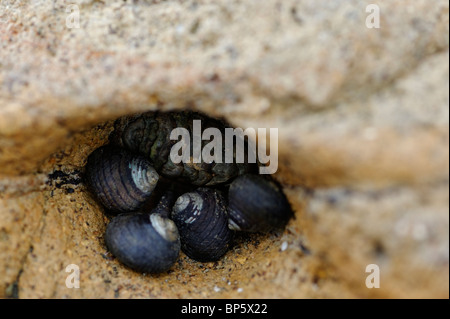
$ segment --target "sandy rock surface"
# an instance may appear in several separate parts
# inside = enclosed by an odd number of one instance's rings
[[[278,1],[274,0],[256,1],[182,1],[0,1],[0,298],[270,298],[449,297],[449,1],[380,1],[380,28],[366,28],[368,1]],[[82,177],[87,156],[97,147],[106,143],[114,118],[151,110],[191,109],[228,120],[234,127],[277,128],[279,168],[274,177],[281,183],[296,214],[283,232],[239,237],[233,249],[218,263],[197,263],[182,254],[178,263],[167,273],[156,275],[138,274],[121,265],[107,250],[102,238],[108,219],[86,190]],[[381,278],[379,288],[366,288],[366,266],[378,264]],[[66,288],[67,265],[79,265],[80,289]]]

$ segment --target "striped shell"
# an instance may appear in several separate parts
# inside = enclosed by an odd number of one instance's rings
[[[132,154],[122,149],[110,145],[97,148],[88,158],[86,168],[85,177],[88,185],[92,193],[107,210],[112,213],[129,212],[137,210],[144,205],[146,201],[150,198],[159,178],[158,174],[145,157]]]
[[[230,246],[233,236],[233,232],[228,227],[228,217],[225,200],[219,191],[206,188],[201,188],[193,192],[187,193],[179,197],[175,203],[172,212],[172,219],[177,226],[180,234],[181,246],[184,253],[192,259],[203,262],[216,261],[226,253]]]
[[[115,128],[110,137],[110,142],[134,152],[141,154],[147,157],[161,175],[197,186],[209,186],[227,182],[240,175],[257,170],[256,163],[246,163],[248,148],[245,146],[244,163],[236,163],[236,150],[233,148],[233,163],[225,163],[225,140],[222,141],[223,150],[222,155],[222,163],[208,163],[204,161],[198,163],[188,162],[174,163],[170,157],[171,147],[179,141],[171,140],[170,136],[173,129],[178,128],[188,129],[191,142],[194,136],[193,120],[200,120],[202,132],[208,128],[216,128],[220,130],[224,139],[226,125],[222,122],[195,112],[182,111],[184,112],[150,112],[134,116],[123,117],[115,122]],[[202,140],[202,149],[210,141]],[[190,154],[193,154],[193,143],[190,143]]]

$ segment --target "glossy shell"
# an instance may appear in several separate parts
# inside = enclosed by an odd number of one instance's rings
[[[203,262],[216,261],[226,253],[230,246],[233,237],[233,233],[228,227],[228,217],[224,198],[219,191],[206,188],[201,188],[193,192],[187,193],[179,197],[175,203],[172,213],[172,218],[179,230],[182,250],[186,255],[195,260]]]
[[[87,184],[94,196],[97,197],[101,204],[112,213],[129,212],[134,211],[141,207],[150,197],[157,183],[159,176],[145,157],[132,154],[122,149],[112,146],[104,146],[97,149],[89,156],[86,167],[86,174],[85,176]]]
[[[170,157],[171,147],[179,141],[170,139],[171,131],[176,128],[186,128],[190,135],[190,140],[193,141],[193,120],[200,120],[202,132],[208,128],[217,128],[221,131],[223,139],[225,136],[224,131],[227,125],[222,122],[195,112],[183,112],[150,112],[135,116],[123,117],[115,122],[115,128],[110,137],[111,143],[122,147],[145,156],[151,161],[157,171],[163,176],[198,186],[209,186],[227,182],[240,175],[257,170],[256,163],[236,163],[236,159],[233,163],[225,163],[225,141],[222,141],[223,151],[222,163],[207,163],[203,161],[199,163],[173,163]],[[245,160],[247,160],[248,147],[245,147]],[[209,143],[211,141],[203,140],[202,147]],[[193,154],[193,142],[190,143],[191,155]],[[235,148],[232,156],[235,160]]]
[[[277,228],[281,228],[285,226],[293,214],[290,206],[284,194],[278,185],[268,178],[258,175],[247,174],[237,178],[231,183],[228,196],[229,202],[229,227],[234,230],[253,232],[266,232]]]
[[[178,232],[174,223],[169,219],[160,214],[122,214],[117,216],[108,224],[105,235],[105,242],[109,250],[119,261],[133,269],[140,272],[151,273],[157,273],[167,271],[176,261],[179,255],[180,247],[180,242]]]

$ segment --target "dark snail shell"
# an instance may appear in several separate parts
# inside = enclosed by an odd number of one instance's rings
[[[160,214],[142,214],[121,214],[113,218],[111,222],[108,224],[105,236],[105,242],[109,250],[120,262],[137,271],[148,273],[157,273],[167,271],[176,261],[179,255],[180,247],[180,242],[178,232],[174,223],[169,219]]]
[[[88,158],[86,168],[86,181],[92,193],[100,201],[102,205],[112,213],[129,212],[134,211],[141,207],[150,197],[157,183],[159,176],[145,157],[132,154],[125,150],[112,146],[107,145],[96,149]]]
[[[172,212],[172,218],[179,230],[182,250],[186,255],[195,260],[203,262],[216,261],[226,253],[230,246],[233,236],[233,232],[228,227],[228,217],[224,198],[219,191],[206,188],[201,188],[193,192],[187,193],[179,197],[175,203]]]
[[[229,229],[252,232],[266,232],[277,228],[281,228],[285,226],[293,214],[290,206],[284,194],[280,188],[276,183],[265,177],[258,175],[247,174],[238,177],[231,183],[228,194],[229,206]]]
[[[170,157],[171,148],[179,141],[170,139],[171,131],[176,128],[185,128],[190,134],[190,154],[193,155],[193,120],[200,120],[202,132],[208,128],[216,128],[221,130],[223,139],[226,125],[222,122],[195,112],[182,111],[184,112],[149,112],[135,116],[122,117],[115,122],[115,128],[109,138],[112,143],[131,151],[146,156],[153,164],[155,169],[163,176],[176,180],[198,186],[209,186],[227,182],[239,175],[251,172],[256,170],[256,163],[236,163],[235,148],[233,153],[234,163],[225,163],[225,142],[223,141],[222,163],[207,163],[203,161],[199,163],[173,163]],[[202,149],[210,141],[202,140]],[[248,148],[246,146],[244,160],[247,161]]]

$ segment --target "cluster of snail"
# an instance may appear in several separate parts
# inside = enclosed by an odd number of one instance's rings
[[[197,261],[206,262],[218,260],[230,249],[235,231],[264,232],[283,227],[292,216],[292,210],[281,188],[270,178],[254,173],[256,164],[246,163],[192,163],[188,162],[174,163],[169,155],[171,147],[177,142],[169,138],[171,130],[177,127],[185,128],[192,135],[192,120],[201,120],[204,128],[213,127],[223,130],[227,124],[195,112],[150,112],[134,116],[123,117],[115,122],[114,129],[110,136],[110,143],[97,149],[88,157],[85,173],[86,183],[94,196],[109,214],[115,215],[108,225],[104,237],[107,248],[120,262],[137,271],[148,273],[166,272],[176,261],[181,250],[189,257]],[[149,209],[149,202],[155,201],[155,196],[159,196],[157,205]]]

